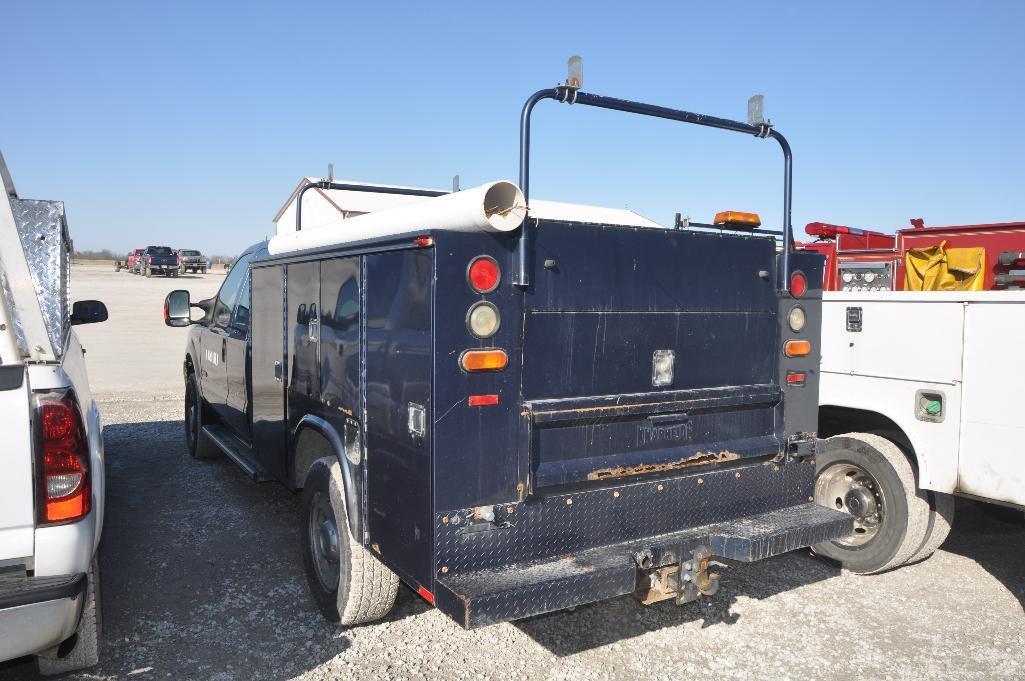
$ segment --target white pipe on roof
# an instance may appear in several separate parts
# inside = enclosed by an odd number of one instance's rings
[[[522,192],[513,182],[497,181],[439,197],[426,199],[407,205],[366,214],[346,219],[337,224],[316,229],[282,233],[272,238],[267,246],[271,255],[295,251],[337,245],[371,239],[433,230],[506,232],[514,230],[520,226],[526,215],[526,203]]]

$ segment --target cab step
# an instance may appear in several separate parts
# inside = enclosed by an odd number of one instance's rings
[[[221,425],[214,424],[203,426],[203,433],[230,459],[234,462],[255,482],[269,481],[273,479],[258,462],[252,448],[243,442],[227,428]]]

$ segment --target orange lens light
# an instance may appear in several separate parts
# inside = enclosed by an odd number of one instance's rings
[[[463,353],[460,359],[460,363],[463,369],[468,372],[496,371],[504,369],[508,363],[508,358],[505,350],[490,349],[492,350],[469,350]]]
[[[491,394],[487,395],[472,395],[468,397],[468,406],[490,406],[499,404],[499,395],[495,394]]]
[[[788,340],[784,346],[784,352],[789,357],[797,357],[806,356],[811,353],[811,343],[806,340]]]
[[[492,258],[488,256],[478,256],[471,261],[467,271],[467,278],[470,285],[477,293],[489,293],[495,290],[499,283],[501,274],[500,269],[496,261]]]
[[[755,228],[761,225],[760,217],[757,214],[734,211],[723,211],[718,213],[714,216],[713,223],[717,225],[734,225]]]

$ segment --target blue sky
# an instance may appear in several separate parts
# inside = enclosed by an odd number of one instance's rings
[[[749,95],[765,94],[767,114],[795,148],[794,225],[819,220],[891,231],[920,216],[933,225],[1025,219],[1025,136],[1021,132],[1025,103],[1024,2],[702,3],[257,3],[5,2],[0,30],[0,59],[7,77],[0,100],[0,145],[22,197],[64,199],[77,248],[120,250],[156,242],[233,254],[272,231],[271,218],[301,176],[322,174],[331,161],[339,178],[448,188],[457,172],[465,186],[517,175],[517,115],[527,95],[563,79],[568,55],[584,56],[585,90],[743,120]],[[758,211],[767,227],[780,224],[782,157],[773,142],[692,126],[544,101],[535,112],[532,196],[631,208],[667,225],[677,210],[703,221],[723,209]]]

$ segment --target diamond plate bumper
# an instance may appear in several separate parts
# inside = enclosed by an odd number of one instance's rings
[[[752,562],[852,533],[852,518],[848,515],[813,504],[806,503],[718,524],[655,537],[595,548],[553,559],[448,575],[437,580],[435,595],[437,607],[468,629],[539,614],[631,593],[636,589],[637,566],[635,555],[648,552],[653,558],[653,567],[674,564],[700,544],[711,548],[714,556],[745,562]]]

